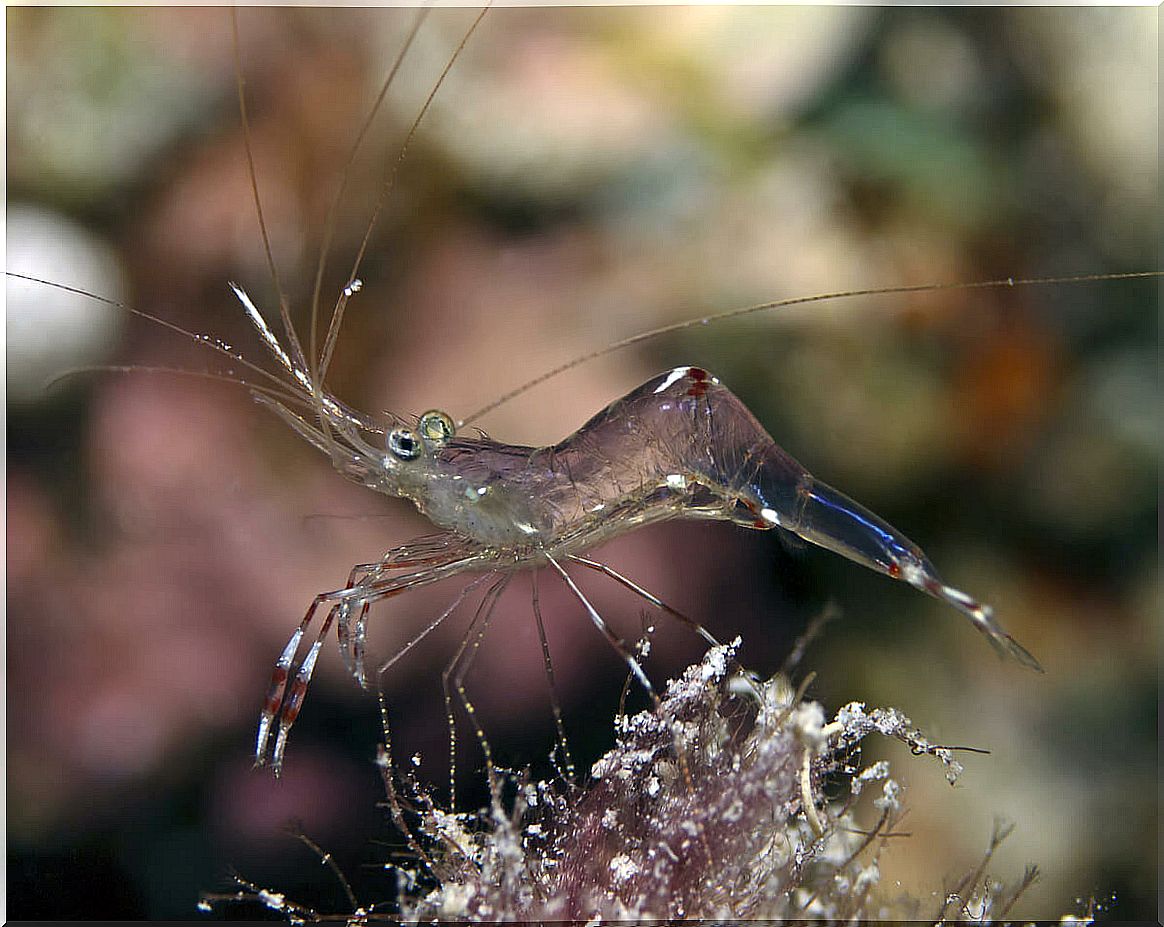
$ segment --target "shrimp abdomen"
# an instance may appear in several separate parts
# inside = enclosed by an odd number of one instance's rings
[[[706,404],[701,416],[697,411],[694,422],[695,431],[704,431],[703,440],[693,441],[693,448],[702,447],[710,478],[720,480],[718,490],[728,501],[725,516],[738,523],[760,529],[781,528],[864,566],[910,585],[956,608],[972,622],[998,652],[1042,673],[1039,662],[1004,630],[993,616],[993,609],[945,583],[919,546],[864,506],[812,476],[771,438],[742,402],[724,386],[698,368],[684,368],[680,384],[684,396],[699,398]]]

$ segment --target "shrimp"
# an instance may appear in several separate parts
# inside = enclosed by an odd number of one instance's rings
[[[342,404],[292,361],[245,292],[234,290],[273,356],[297,381],[312,387],[302,398],[321,414],[316,424],[263,391],[252,393],[308,442],[330,456],[339,474],[370,489],[410,501],[441,532],[389,551],[380,562],[356,566],[344,588],[317,596],[278,659],[259,722],[255,753],[258,765],[266,761],[271,733],[278,725],[271,762],[277,772],[282,766],[288,734],[299,713],[325,637],[335,622],[345,661],[357,680],[366,685],[363,651],[367,610],[372,603],[462,573],[506,574],[549,567],[561,577],[642,686],[654,691],[638,660],[615,635],[563,566],[575,563],[605,573],[659,607],[662,602],[610,567],[582,556],[588,549],[649,524],[679,518],[722,520],[753,529],[786,531],[931,595],[962,612],[999,652],[1038,672],[1039,662],[1000,626],[989,607],[945,583],[919,547],[872,512],[813,476],[775,442],[741,400],[702,367],[684,366],[659,375],[614,402],[556,445],[536,447],[500,443],[485,436],[460,437],[451,416],[436,409],[381,433]],[[328,612],[291,680],[297,652],[317,610],[327,604]],[[353,630],[350,616],[357,606],[360,613]],[[424,630],[430,632],[451,610]]]
[[[256,761],[281,770],[289,732],[299,714],[326,637],[334,625],[345,666],[363,686],[370,681],[364,664],[368,614],[372,604],[453,576],[473,577],[454,601],[380,669],[385,669],[461,607],[469,593],[489,583],[486,597],[457,655],[471,659],[503,586],[515,572],[547,569],[563,580],[641,685],[652,691],[639,659],[622,643],[564,568],[574,565],[599,572],[691,626],[710,644],[716,639],[623,574],[585,555],[601,543],[651,523],[680,518],[723,520],[748,528],[793,534],[931,595],[958,610],[1000,651],[1037,670],[1038,662],[997,624],[989,607],[945,583],[920,549],[889,524],[813,477],[778,445],[736,395],[701,367],[683,366],[659,375],[606,407],[574,433],[552,446],[528,447],[463,435],[462,428],[515,395],[515,391],[461,421],[435,410],[413,419],[390,416],[386,422],[353,409],[329,391],[325,380],[348,304],[361,290],[358,271],[367,235],[320,346],[315,343],[315,314],[323,267],[316,275],[310,343],[299,344],[266,242],[282,331],[278,335],[241,286],[232,289],[281,373],[277,377],[247,365],[266,382],[247,381],[252,396],[330,459],[339,474],[372,490],[410,501],[439,531],[394,548],[377,561],[354,566],[344,587],[317,595],[277,659],[262,710],[255,748]],[[707,322],[706,317],[633,336],[539,377],[523,390],[581,362],[682,327]],[[445,676],[445,689],[455,688],[472,715],[462,684],[465,666],[454,660]],[[722,314],[721,318],[859,292],[770,303]],[[921,286],[862,291],[868,293],[937,289]],[[971,286],[1000,286],[1021,281],[995,281]],[[258,205],[253,163],[248,165]],[[243,359],[227,351],[232,364]]]

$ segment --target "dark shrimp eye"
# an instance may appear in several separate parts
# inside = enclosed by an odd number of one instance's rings
[[[402,460],[414,460],[421,454],[421,443],[416,433],[408,429],[402,428],[396,428],[389,432],[387,440],[387,446],[391,453]]]
[[[420,434],[426,442],[442,445],[454,435],[456,430],[453,422],[447,414],[438,410],[431,410],[420,416],[418,428]]]

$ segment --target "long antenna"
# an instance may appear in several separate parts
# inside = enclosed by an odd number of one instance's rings
[[[268,268],[277,293],[281,321],[291,349],[291,355],[306,370],[302,348],[291,320],[288,301],[274,259],[260,196],[252,149],[250,125],[246,101],[245,84],[242,67],[237,8],[231,8],[232,44],[235,65],[237,92],[244,145],[248,170],[248,175]]]
[[[304,397],[287,388],[287,383],[279,377],[214,339],[188,330],[177,324],[121,302],[80,288],[13,271],[5,271],[7,277],[23,280],[88,298],[146,320],[182,336],[202,347],[220,354],[276,385],[278,395],[304,403]],[[54,378],[49,385],[75,373],[106,370],[128,372],[134,369],[141,369],[150,372],[161,372],[165,370],[178,375],[195,376],[226,380],[254,389],[270,391],[271,387],[261,387],[257,384],[220,374],[185,370],[178,368],[137,367],[130,365],[89,365],[68,371]]]
[[[350,148],[347,160],[342,170],[337,190],[328,207],[317,265],[311,304],[309,343],[312,377],[318,378],[317,331],[319,306],[327,258],[334,235],[341,201],[350,179],[351,171],[357,155],[370,128],[381,108],[384,100],[407,54],[431,10],[431,4],[419,11],[407,36],[380,88],[377,96]]]
[[[732,309],[709,315],[667,324],[618,340],[603,347],[578,356],[546,372],[507,392],[457,423],[458,428],[464,427],[536,387],[585,363],[637,344],[674,332],[789,306],[867,296],[901,294],[936,291],[950,291],[1133,279],[1163,276],[1164,271],[1137,272],[1030,278],[1009,278],[984,281],[906,285],[858,289],[782,299]]]
[[[489,9],[488,3],[477,16],[450,57],[429,93],[422,107],[407,133],[387,179],[382,188],[349,275],[349,283],[337,301],[325,340],[317,374],[321,381],[326,374],[340,329],[348,298],[356,291],[359,268],[369,246],[374,227],[395,186],[400,166],[404,161],[410,144],[441,86]]]
[[[99,364],[74,367],[55,376],[46,382],[45,388],[49,389],[62,380],[75,375],[100,372],[127,373],[140,372],[197,378],[231,383],[246,388],[258,398],[258,394],[316,411],[324,402],[331,411],[368,432],[383,433],[384,429],[369,417],[352,409],[330,395],[321,399],[309,393],[302,382],[298,382],[295,371],[290,368],[291,378],[286,381],[246,358],[215,338],[190,331],[177,324],[116,300],[76,287],[13,271],[5,271],[6,276],[31,282],[85,297],[139,317],[184,337],[201,347],[217,353],[273,383],[274,387],[233,375],[233,371],[227,374],[151,365]],[[247,297],[235,288],[236,296],[241,294],[252,321],[269,351],[286,369],[288,358],[273,337]],[[385,412],[393,421],[401,421],[394,413]]]

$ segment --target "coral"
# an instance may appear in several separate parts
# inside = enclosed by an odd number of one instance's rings
[[[585,783],[537,780],[520,771],[497,770],[491,785],[491,806],[478,812],[455,814],[442,810],[426,787],[393,763],[388,725],[379,759],[393,819],[407,840],[410,862],[396,864],[399,897],[388,903],[355,908],[349,919],[360,923],[387,915],[412,923],[439,921],[659,921],[686,918],[838,921],[918,918],[988,921],[1003,916],[1037,875],[1032,866],[1013,888],[985,876],[986,864],[1008,831],[999,826],[981,862],[926,912],[917,898],[887,898],[881,889],[879,861],[901,812],[901,788],[884,760],[861,768],[855,747],[872,732],[899,739],[916,754],[936,757],[952,783],[962,770],[949,749],[931,744],[899,711],[850,703],[826,723],[824,710],[781,676],[763,681],[737,671],[733,659],[735,644],[717,647],[670,684],[655,709],[616,719],[616,745],[593,765]],[[243,890],[226,897],[257,901],[300,922],[321,919],[314,910],[290,903],[284,896],[240,881]],[[858,801],[871,792],[876,823],[865,831],[856,826]],[[843,799],[826,802],[820,795],[823,782],[842,787]]]

